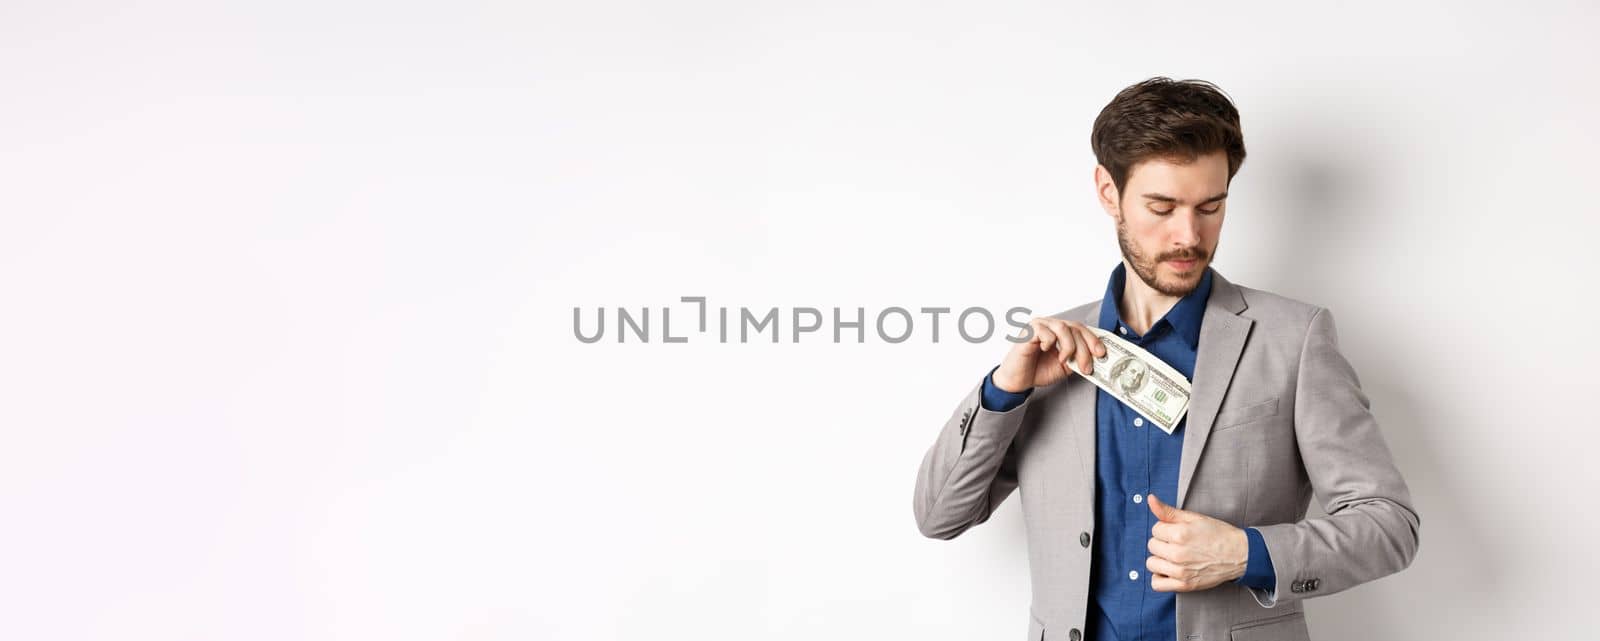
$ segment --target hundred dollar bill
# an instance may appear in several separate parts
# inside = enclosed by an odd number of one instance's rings
[[[1079,370],[1075,359],[1069,360],[1070,368],[1136,411],[1168,434],[1172,433],[1186,412],[1191,394],[1191,387],[1188,379],[1154,355],[1112,333],[1096,327],[1088,328],[1100,338],[1106,349],[1106,356],[1095,358],[1092,373],[1085,375]]]

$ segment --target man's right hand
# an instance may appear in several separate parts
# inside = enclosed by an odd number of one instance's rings
[[[995,386],[1007,392],[1020,393],[1034,387],[1049,386],[1066,378],[1073,372],[1067,365],[1070,358],[1076,360],[1079,369],[1085,373],[1091,372],[1094,358],[1105,355],[1106,351],[1101,341],[1082,323],[1049,317],[1036,317],[1028,322],[1033,334],[1030,340],[1014,344],[992,376]]]

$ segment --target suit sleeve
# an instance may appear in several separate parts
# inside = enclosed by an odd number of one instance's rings
[[[1018,486],[1015,437],[1022,428],[1029,402],[1028,397],[1003,412],[986,409],[982,400],[987,377],[973,386],[947,420],[921,462],[915,485],[913,508],[919,530],[926,538],[951,539],[974,526],[985,522],[993,512]]]
[[[1335,593],[1402,570],[1411,564],[1419,545],[1419,520],[1405,482],[1395,465],[1354,370],[1340,352],[1332,312],[1319,308],[1312,316],[1300,359],[1295,396],[1294,433],[1308,479],[1327,516],[1298,522],[1256,526],[1269,551],[1277,585],[1271,590],[1250,589],[1259,604],[1269,608],[1283,602]]]

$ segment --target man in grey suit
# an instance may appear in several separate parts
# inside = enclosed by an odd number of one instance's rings
[[[914,493],[914,514],[922,535],[948,540],[985,521],[1017,489],[1027,532],[1032,591],[1027,637],[1031,641],[1223,640],[1308,639],[1302,600],[1341,591],[1407,568],[1419,547],[1419,519],[1353,369],[1339,350],[1333,314],[1325,308],[1229,282],[1212,267],[1224,218],[1227,190],[1245,155],[1237,110],[1214,84],[1156,77],[1124,89],[1099,114],[1090,140],[1098,161],[1093,177],[1101,206],[1114,222],[1122,256],[1101,299],[1030,321],[1027,334],[959,403],[921,462]],[[1069,359],[1090,373],[1106,350],[1088,326],[1118,333],[1190,378],[1193,392],[1187,414],[1170,435],[1066,366]],[[1305,518],[1314,493],[1328,516]]]

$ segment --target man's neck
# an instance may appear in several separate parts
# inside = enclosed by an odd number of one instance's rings
[[[1164,316],[1181,298],[1160,293],[1145,283],[1124,259],[1125,276],[1119,309],[1121,317],[1130,329],[1141,336],[1147,333],[1155,322]]]

